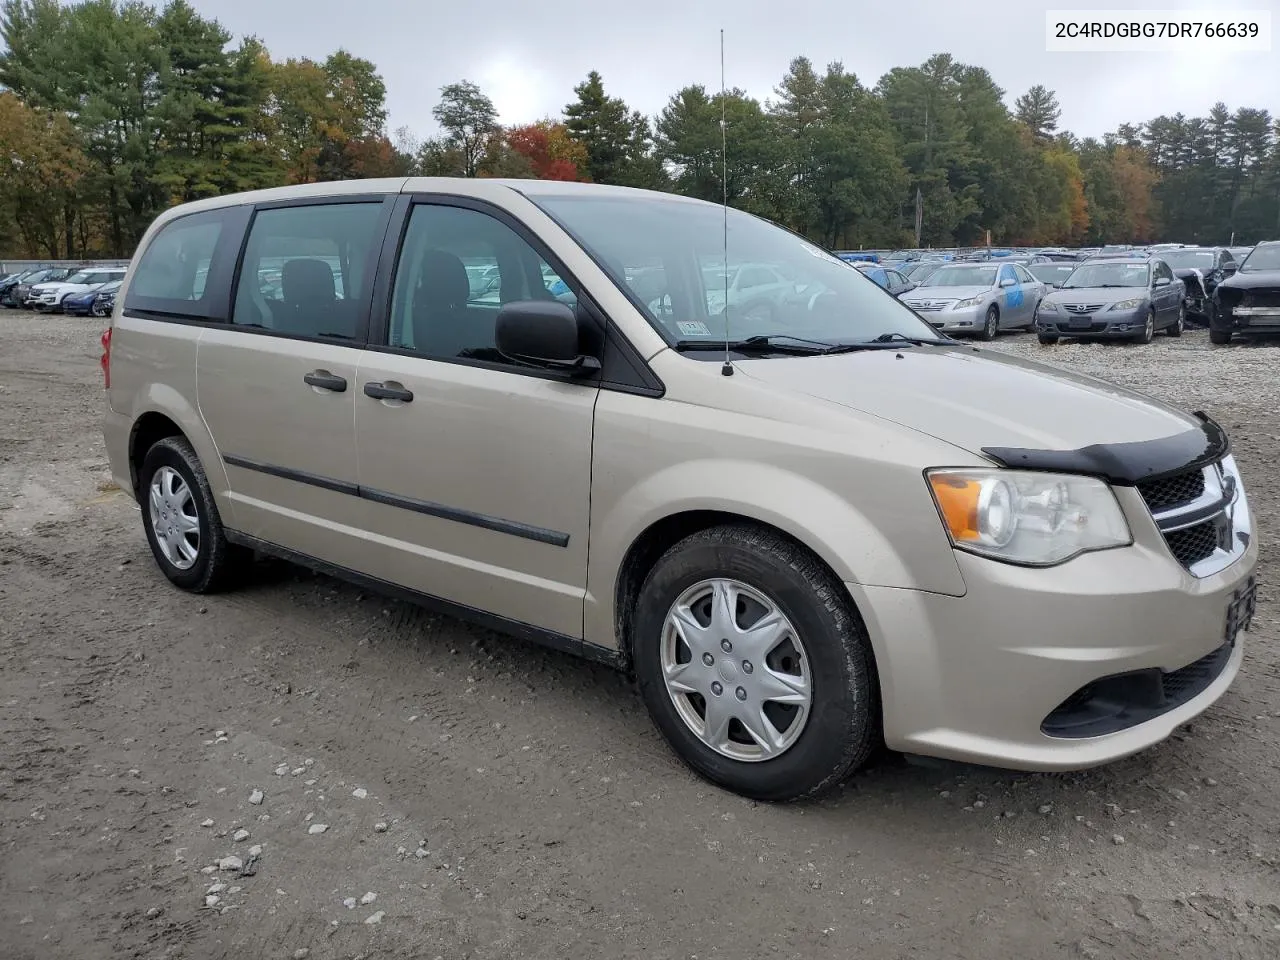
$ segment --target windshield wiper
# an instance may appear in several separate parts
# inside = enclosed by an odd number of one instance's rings
[[[913,345],[949,345],[956,342],[950,339],[914,337],[895,332],[879,335],[868,342],[879,344],[906,343]]]
[[[758,335],[739,340],[678,340],[672,347],[680,352],[699,351],[720,351],[768,353],[783,353],[803,355],[818,355],[836,349],[839,345],[788,335]]]

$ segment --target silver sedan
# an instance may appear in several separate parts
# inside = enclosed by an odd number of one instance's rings
[[[1036,308],[1050,288],[1032,276],[1022,264],[989,262],[948,264],[932,273],[916,288],[900,299],[937,329],[947,333],[975,335],[985,340],[993,340],[1001,330],[1030,329],[1034,322]]]

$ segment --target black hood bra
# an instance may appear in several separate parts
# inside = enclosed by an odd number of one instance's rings
[[[1040,472],[1068,473],[1094,476],[1119,486],[1134,486],[1140,482],[1168,477],[1206,466],[1223,458],[1230,452],[1230,442],[1224,430],[1205,413],[1198,411],[1193,414],[1200,422],[1200,426],[1179,434],[1153,440],[1093,445],[1073,450],[1050,450],[1023,448],[982,447],[983,454],[1005,467]]]

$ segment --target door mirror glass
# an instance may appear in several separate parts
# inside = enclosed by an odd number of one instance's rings
[[[1170,280],[1165,277],[1161,276],[1155,278],[1154,282],[1154,286],[1159,287],[1166,286],[1170,284]]]
[[[1017,282],[1014,278],[1010,277],[1006,277],[1000,281],[1000,287],[1010,287],[1015,286]]]
[[[525,300],[507,303],[498,312],[495,325],[495,343],[499,352],[511,360],[554,369],[560,369],[585,375],[601,368],[598,359],[580,354],[578,321],[574,309],[558,301]]]

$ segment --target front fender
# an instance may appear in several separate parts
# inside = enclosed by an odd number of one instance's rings
[[[923,590],[961,597],[966,590],[959,567],[920,474],[907,469],[888,486],[897,488],[896,504],[887,510],[885,488],[868,497],[878,505],[879,522],[874,522],[850,498],[803,475],[774,464],[744,460],[711,458],[677,462],[639,478],[633,485],[605,496],[593,495],[592,533],[583,635],[588,642],[610,648],[617,647],[615,611],[616,587],[628,551],[646,531],[662,520],[687,512],[717,511],[775,527],[810,548],[844,581],[866,585]]]

